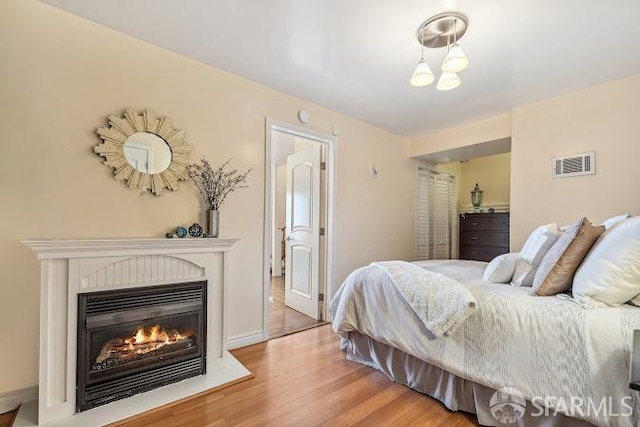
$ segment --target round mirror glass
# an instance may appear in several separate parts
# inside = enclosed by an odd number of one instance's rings
[[[169,167],[172,157],[171,149],[164,139],[152,133],[146,132],[137,132],[128,137],[124,144],[124,155],[129,164],[134,168],[140,172],[150,174],[155,174],[163,172]]]

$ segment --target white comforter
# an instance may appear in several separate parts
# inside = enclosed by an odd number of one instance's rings
[[[530,289],[482,282],[482,276],[486,263],[467,261],[427,261],[416,264],[453,278],[467,287],[477,301],[477,308],[451,336],[436,338],[428,332],[418,316],[402,297],[388,275],[380,268],[369,266],[354,271],[347,280],[351,285],[340,289],[331,304],[334,330],[345,339],[349,331],[355,330],[435,365],[461,377],[495,389],[513,387],[521,391],[528,400],[546,398],[549,404],[565,414],[584,419],[600,426],[637,427],[640,419],[640,395],[628,389],[629,356],[633,329],[640,329],[640,308],[627,305],[622,307],[586,310],[573,302],[554,297],[534,297]],[[573,397],[589,398],[596,406],[606,398],[609,411],[588,411],[569,414],[562,405]],[[622,403],[624,397],[635,408],[633,417],[614,416],[629,411]]]
[[[370,264],[385,271],[400,294],[420,319],[426,328],[436,338],[452,334],[470,315],[476,309],[476,301],[469,289],[457,281],[445,275],[427,270],[415,264],[404,261],[384,261]],[[347,280],[343,285],[343,293],[350,286],[357,286],[357,280]]]

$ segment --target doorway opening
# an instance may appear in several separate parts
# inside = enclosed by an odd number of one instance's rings
[[[417,173],[416,252],[416,260],[449,259],[457,258],[457,233],[458,229],[457,218],[457,184],[454,176],[423,166],[418,166]]]
[[[325,324],[329,318],[328,303],[332,295],[330,283],[333,276],[332,250],[334,213],[333,208],[335,138],[311,132],[306,129],[268,119],[267,123],[265,208],[264,291],[264,329],[265,339],[274,338]]]

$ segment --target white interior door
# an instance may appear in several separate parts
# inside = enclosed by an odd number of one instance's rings
[[[287,157],[286,193],[285,266],[285,304],[290,307],[314,319],[319,319],[319,272],[320,238],[320,187],[321,147],[317,146],[294,154]]]

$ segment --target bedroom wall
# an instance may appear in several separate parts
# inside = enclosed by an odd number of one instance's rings
[[[511,136],[511,112],[497,116],[472,122],[455,127],[433,132],[419,137],[411,138],[409,146],[409,155],[412,157],[422,156],[481,143],[503,139]]]
[[[592,222],[599,222],[611,216],[623,213],[640,214],[640,201],[637,184],[640,180],[640,171],[637,160],[640,156],[640,75],[596,86],[562,96],[514,109],[513,120],[511,188],[512,221],[511,248],[520,248],[529,234],[536,226],[554,221],[564,224],[573,222],[585,214]],[[556,179],[551,178],[552,168],[551,159],[556,156],[580,153],[587,151],[596,151],[596,175]]]
[[[460,212],[473,209],[470,199],[470,192],[477,182],[483,191],[483,207],[501,208],[510,205],[510,197],[511,153],[506,153],[497,155],[481,157],[460,162],[454,162],[437,165],[436,169],[457,177],[457,186],[458,196],[457,205]]]
[[[483,192],[483,201],[482,206],[486,208],[491,207],[498,208],[510,205],[511,152],[497,155],[482,157],[469,160],[461,163],[461,175],[460,190],[458,195],[459,207],[467,210],[473,208],[471,204],[470,193],[477,182]]]
[[[640,214],[640,203],[635,184],[640,178],[636,160],[640,152],[640,74],[626,78],[596,86],[514,109],[511,113],[410,139],[410,154],[416,156],[462,147],[502,135],[511,137],[510,205],[511,215],[511,251],[519,250],[532,230],[539,225],[550,222],[569,223],[584,215],[594,222],[622,213]],[[596,174],[591,176],[555,179],[551,177],[551,159],[557,156],[581,153],[587,151],[596,151]],[[460,183],[459,192],[459,203],[468,205],[468,193],[474,183]]]
[[[24,238],[161,236],[169,227],[198,221],[201,209],[198,197],[190,183],[183,183],[179,191],[158,197],[137,194],[112,178],[113,173],[92,150],[99,141],[94,130],[106,124],[107,115],[120,113],[124,107],[150,108],[173,119],[194,146],[193,159],[205,156],[215,164],[231,158],[238,169],[254,167],[248,182],[250,188],[234,193],[222,210],[222,234],[242,238],[230,253],[229,333],[231,337],[262,330],[263,283],[262,279],[265,117],[296,123],[296,111],[305,107],[313,117],[310,129],[329,134],[332,124],[341,130],[338,142],[337,234],[336,238],[337,284],[354,268],[377,259],[413,258],[414,252],[415,163],[407,157],[407,140],[328,110],[161,49],[33,0],[3,0],[0,4],[0,132],[0,197],[2,204],[0,227],[0,248],[4,258],[0,266],[0,340],[4,344],[0,353],[0,393],[36,385],[38,356],[39,264],[34,254],[19,242]],[[371,179],[370,168],[373,161],[381,172],[377,179]]]

